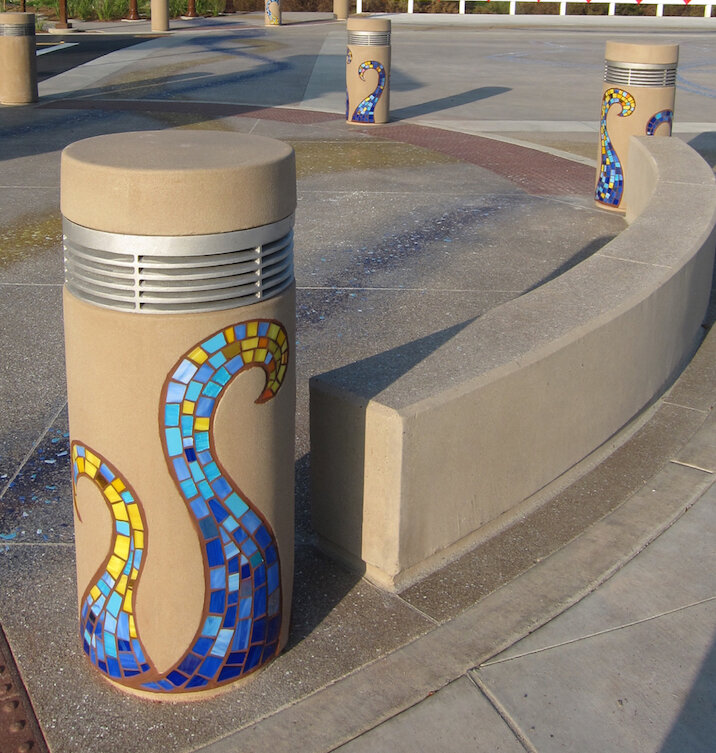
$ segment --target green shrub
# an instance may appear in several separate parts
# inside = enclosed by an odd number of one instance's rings
[[[94,6],[97,19],[101,21],[109,21],[126,18],[129,12],[129,0],[94,0]]]
[[[96,16],[93,0],[67,0],[67,14],[68,18],[73,18],[87,21],[92,20],[97,17]]]
[[[206,16],[217,16],[224,12],[226,7],[226,0],[196,0],[196,10],[199,15]]]

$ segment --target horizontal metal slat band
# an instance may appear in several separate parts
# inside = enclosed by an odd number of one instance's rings
[[[35,25],[34,24],[0,24],[0,36],[10,36],[14,37],[29,36],[35,36]]]
[[[141,257],[141,269],[143,278],[162,278],[209,279],[234,274],[251,269],[255,269],[257,261],[264,264],[277,256],[290,256],[292,247],[293,233],[289,232],[284,238],[282,245],[270,244],[261,247],[262,252],[259,259],[255,248],[246,251],[199,257]],[[113,255],[109,257],[98,251],[72,243],[72,260],[74,265],[96,273],[114,277],[132,276],[138,264],[137,257],[132,255]]]
[[[674,86],[676,82],[677,67],[673,64],[650,64],[620,63],[605,60],[604,81],[611,84],[628,85],[647,87],[661,87]]]
[[[390,32],[368,31],[349,31],[347,34],[347,40],[349,45],[364,46],[390,46]]]
[[[85,301],[105,308],[109,308],[119,311],[147,314],[200,313],[232,309],[270,298],[278,295],[290,287],[293,281],[293,277],[272,285],[267,285],[258,291],[253,300],[246,298],[248,296],[230,297],[208,301],[196,301],[188,302],[184,300],[155,302],[151,300],[143,301],[140,310],[136,308],[134,299],[129,300],[118,297],[109,303],[107,296],[96,296],[90,291],[80,292],[68,284],[68,289],[75,295]]]
[[[212,235],[165,237],[118,234],[88,229],[63,218],[66,287],[76,296],[88,302],[108,308],[139,313],[176,313],[212,311],[247,305],[279,294],[293,282],[293,215],[276,223],[258,228]]]
[[[255,267],[241,274],[228,275],[221,277],[214,277],[207,279],[199,277],[186,277],[182,279],[163,278],[161,277],[149,278],[145,276],[139,279],[130,273],[112,276],[100,273],[68,259],[66,266],[67,278],[87,289],[94,288],[120,293],[127,292],[132,295],[137,287],[142,291],[155,291],[160,292],[173,291],[179,293],[186,291],[190,294],[196,291],[209,291],[232,287],[241,287],[248,284],[256,285],[257,275],[265,279],[287,269],[292,262],[289,258],[280,259],[262,264],[259,268]]]

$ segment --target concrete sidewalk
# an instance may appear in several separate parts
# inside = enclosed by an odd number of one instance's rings
[[[176,23],[177,30],[42,82],[38,106],[0,109],[0,295],[2,364],[0,375],[0,622],[7,638],[4,698],[28,702],[25,723],[0,743],[18,748],[34,730],[36,750],[71,751],[381,751],[709,751],[714,737],[714,633],[716,626],[714,559],[716,432],[714,417],[716,336],[710,334],[679,381],[629,429],[547,492],[536,514],[401,594],[384,594],[319,553],[310,525],[307,380],[312,374],[423,338],[502,304],[577,263],[623,229],[622,219],[594,209],[591,192],[604,41],[615,35],[589,30],[481,30],[478,46],[469,29],[394,28],[393,123],[381,128],[352,128],[343,123],[345,26],[325,17],[297,16],[281,29],[264,29],[260,14]],[[63,278],[59,218],[59,150],[76,139],[103,133],[167,127],[214,129],[273,136],[291,142],[297,152],[299,201],[296,228],[296,273],[298,289],[297,556],[292,638],[285,652],[255,678],[218,697],[193,704],[149,704],[107,686],[87,664],[76,637],[76,603],[60,295]],[[676,132],[714,164],[716,46],[711,35],[661,27],[659,37],[682,44]]]

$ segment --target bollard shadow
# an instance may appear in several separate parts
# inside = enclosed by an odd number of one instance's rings
[[[706,131],[699,134],[687,142],[693,149],[699,153],[702,157],[712,168],[716,169],[716,131]]]
[[[290,102],[287,86],[281,86],[282,76],[296,77],[313,65],[316,56],[298,55],[282,60],[272,60],[265,55],[247,51],[234,50],[230,53],[249,58],[250,67],[244,70],[218,75],[207,71],[178,72],[145,78],[110,81],[42,101],[28,114],[27,108],[17,108],[12,112],[0,109],[0,141],[3,145],[0,161],[58,151],[78,139],[109,133],[174,127],[174,123],[149,122],[158,113],[177,112],[195,116],[197,122],[206,122],[280,106]],[[240,102],[236,94],[243,89],[248,103]],[[203,50],[215,49],[212,41]],[[328,115],[325,119],[336,119],[338,115]],[[265,91],[274,94],[269,101]],[[214,93],[224,88],[219,96]]]
[[[397,109],[391,109],[391,120],[397,120],[417,117],[450,109],[506,93],[513,89],[507,87],[497,86],[493,87],[481,87],[462,93],[445,97],[411,106]]]
[[[657,753],[680,753],[712,750],[716,736],[716,715],[714,709],[716,702],[716,637],[715,637],[679,714],[662,745]]]
[[[310,522],[311,509],[310,466],[310,453],[306,453],[295,462],[295,494],[296,508],[294,578],[290,634],[286,650],[290,650],[312,634],[323,621],[360,581],[362,576],[360,572],[350,571],[320,551],[316,545]]]

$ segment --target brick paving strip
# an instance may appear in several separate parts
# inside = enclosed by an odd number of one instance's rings
[[[48,749],[41,732],[30,701],[2,629],[0,627],[0,753],[47,753]]]
[[[391,124],[367,127],[350,127],[358,132],[371,136],[430,149],[489,170],[509,180],[532,195],[591,195],[594,189],[595,171],[592,167],[533,149],[484,137],[431,127],[398,122]],[[342,120],[343,115],[300,109],[183,101],[148,100],[60,99],[40,106],[49,109],[78,109],[91,110],[200,113],[207,116],[224,117],[237,116],[307,125]]]

